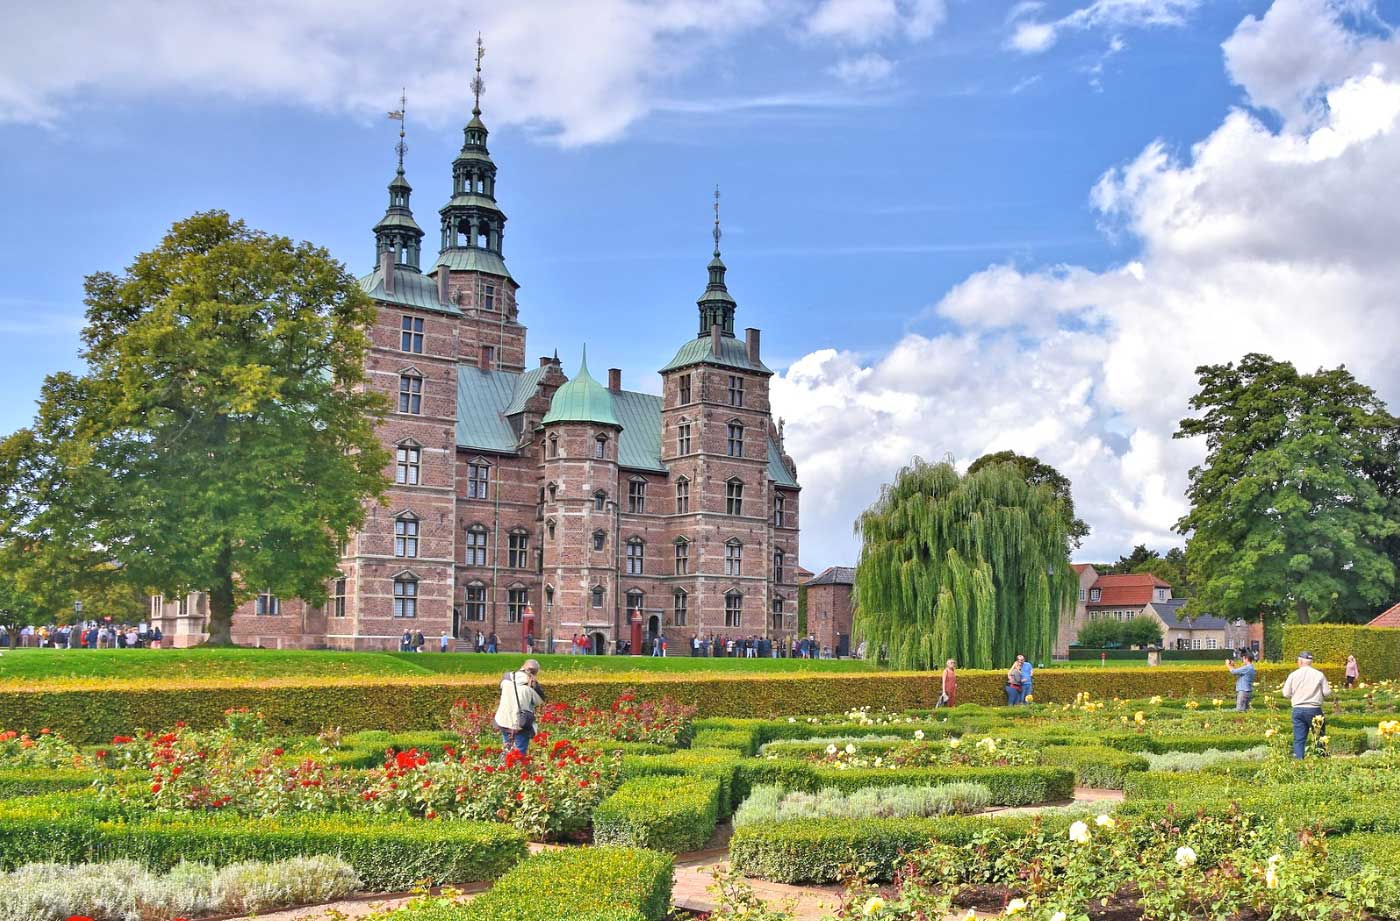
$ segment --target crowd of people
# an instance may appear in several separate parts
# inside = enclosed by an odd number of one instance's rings
[[[159,627],[153,627],[145,622],[133,624],[91,620],[69,625],[52,624],[39,626],[27,625],[14,630],[0,624],[0,648],[102,649],[109,648],[161,648],[162,633]]]

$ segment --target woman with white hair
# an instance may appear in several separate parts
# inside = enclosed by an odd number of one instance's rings
[[[537,679],[541,667],[537,660],[527,659],[518,671],[506,674],[500,684],[501,694],[494,720],[496,728],[501,732],[503,745],[503,758],[508,758],[511,751],[517,751],[522,757],[527,754],[529,742],[536,732],[535,722],[536,708],[544,702],[544,696]]]

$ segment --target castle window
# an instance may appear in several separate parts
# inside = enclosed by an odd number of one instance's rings
[[[484,622],[486,618],[486,586],[480,582],[469,584],[466,589],[465,604],[465,612],[466,620],[471,621]]]
[[[682,404],[687,404],[691,402],[691,378],[690,374],[685,374],[680,376],[679,381],[679,402]]]
[[[785,523],[785,497],[779,493],[774,500],[774,527],[784,527]]]
[[[601,490],[600,490],[594,493],[594,509],[597,511],[604,511],[606,507],[607,493]]]
[[[781,584],[784,580],[784,573],[785,555],[782,550],[775,550],[773,557],[773,581]]]
[[[595,586],[591,592],[591,608],[600,609],[603,607],[604,599],[604,589],[600,586]]]
[[[419,520],[411,516],[407,515],[395,519],[395,556],[402,558],[414,558],[418,557],[419,537]]]
[[[725,595],[725,628],[737,628],[742,626],[742,594],[737,591],[731,591]]]
[[[730,540],[725,547],[725,573],[729,576],[741,576],[742,562],[742,544],[737,540]]]
[[[482,348],[482,356],[486,367],[491,369],[495,364],[495,349],[493,346],[485,345]]]
[[[402,485],[416,485],[420,482],[421,468],[421,449],[415,445],[399,445],[396,450],[396,463],[395,482]]]
[[[507,621],[511,623],[520,623],[523,619],[524,611],[528,604],[528,589],[521,587],[508,589],[507,606]]]
[[[473,525],[467,529],[466,536],[465,565],[485,566],[487,562],[487,529],[481,525]]]
[[[642,480],[630,480],[628,486],[628,508],[630,514],[645,514],[645,494],[646,482]]]
[[[736,479],[727,482],[726,499],[726,506],[727,514],[737,516],[742,514],[743,492],[743,482]]]
[[[522,530],[510,532],[509,538],[508,559],[510,568],[524,569],[529,567],[528,543],[529,539],[528,533]]]
[[[545,607],[545,611],[547,615],[552,615],[554,608],[554,587],[546,585],[544,589]]]
[[[730,374],[728,383],[729,405],[736,407],[742,407],[744,404],[744,379],[740,376]]]
[[[678,426],[677,431],[677,453],[683,455],[691,452],[691,427],[689,423],[683,423]]]
[[[492,285],[485,285],[483,291],[483,306],[486,311],[495,311],[495,287]]]
[[[689,550],[690,542],[684,538],[676,540],[675,547],[675,575],[687,575],[689,572]]]
[[[728,438],[727,445],[728,455],[732,457],[743,457],[743,440],[744,430],[742,425],[738,423],[728,423]]]
[[[632,590],[627,593],[627,609],[629,612],[634,611],[641,611],[644,607],[644,594],[639,590]]]
[[[280,615],[280,599],[268,589],[257,596],[255,603],[255,614],[259,616],[276,616]]]
[[[595,438],[594,453],[594,457],[598,459],[606,459],[607,437],[600,435]]]
[[[644,542],[638,538],[633,538],[628,541],[626,549],[626,572],[630,575],[642,575],[644,570]]]
[[[393,613],[395,617],[408,618],[415,618],[417,611],[418,580],[411,576],[404,575],[395,578],[393,586]]]
[[[489,465],[482,463],[468,463],[467,497],[475,499],[487,499],[489,482],[490,469]]]
[[[559,456],[559,450],[558,437],[555,435],[551,435],[549,439],[548,456],[552,458],[555,458]]]
[[[424,319],[404,315],[401,320],[401,351],[421,354],[423,350],[424,330]]]
[[[686,609],[691,597],[679,589],[676,589],[676,593],[671,598],[671,606],[672,618],[675,622],[677,627],[684,627],[685,625],[687,611]]]
[[[414,374],[404,373],[399,376],[399,413],[421,414],[423,380],[421,376]]]
[[[676,514],[687,514],[689,509],[689,488],[690,484],[688,479],[682,478],[676,482]]]
[[[558,488],[557,484],[551,483],[547,486],[548,490],[549,498],[553,502],[557,497]]]
[[[605,547],[606,535],[604,531],[600,529],[593,532],[593,549],[596,551],[602,551]]]
[[[347,579],[340,578],[333,581],[330,596],[332,617],[346,617],[347,609]]]
[[[784,600],[780,597],[775,597],[772,602],[772,610],[771,614],[772,626],[774,630],[782,630],[784,625]]]
[[[555,537],[555,521],[551,519],[546,522],[547,537],[552,541]]]

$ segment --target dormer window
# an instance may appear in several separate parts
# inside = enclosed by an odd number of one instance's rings
[[[604,511],[606,508],[607,495],[605,491],[600,490],[594,493],[594,509],[597,511]]]

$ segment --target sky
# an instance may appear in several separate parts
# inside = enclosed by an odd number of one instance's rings
[[[857,559],[853,520],[913,456],[966,463],[1002,448],[1039,456],[1071,478],[1078,511],[1093,530],[1075,558],[1110,561],[1138,544],[1174,547],[1189,469],[1205,456],[1202,443],[1171,438],[1196,386],[1194,368],[1262,351],[1310,370],[1343,364],[1397,407],[1400,329],[1400,0],[528,0],[518,3],[303,0],[55,2],[6,8],[0,75],[0,345],[0,433],[29,423],[45,374],[78,367],[84,275],[120,270],[182,216],[217,207],[266,230],[322,244],[359,275],[373,269],[372,226],[384,212],[398,126],[384,116],[407,93],[407,174],[430,242],[471,103],[469,85],[478,32],[485,42],[483,107],[507,225],[504,241],[533,355],[558,350],[569,373],[586,343],[594,368],[622,367],[625,387],[658,391],[658,370],[693,333],[709,254],[713,187],[722,188],[723,249],[739,327],[761,327],[774,404],[803,485],[801,564],[812,570]]]

